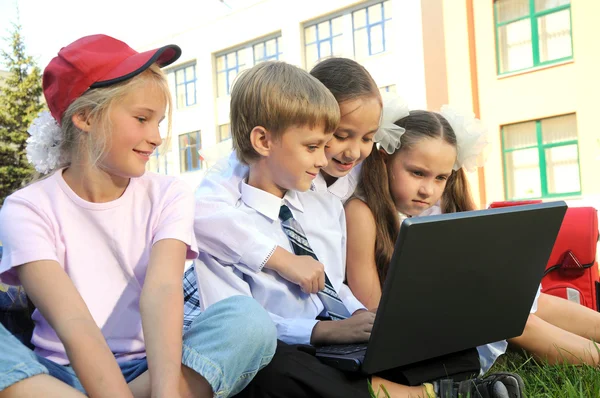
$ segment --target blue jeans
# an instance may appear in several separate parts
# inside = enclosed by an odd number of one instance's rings
[[[217,397],[227,397],[237,394],[250,382],[257,372],[269,363],[275,352],[276,344],[276,330],[272,321],[264,309],[254,299],[244,296],[234,296],[216,303],[198,316],[184,333],[183,338],[182,364],[196,371],[208,381]],[[2,326],[0,326],[0,391],[19,381],[38,374],[48,374],[59,379],[80,391],[85,392],[74,371],[70,366],[59,365],[36,354],[20,342]],[[146,358],[124,362],[120,366],[125,379],[128,383],[147,370]]]

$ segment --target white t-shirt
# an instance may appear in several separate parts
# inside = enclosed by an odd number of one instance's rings
[[[83,200],[69,187],[63,178],[61,169],[48,178],[34,183],[10,195],[5,201],[0,213],[0,239],[4,247],[0,270],[0,281],[10,284],[19,284],[14,267],[38,260],[52,260],[58,262],[72,280],[118,361],[124,361],[145,356],[145,346],[139,306],[139,301],[153,243],[163,239],[177,239],[188,245],[187,259],[197,258],[196,242],[193,236],[194,195],[183,182],[174,178],[151,173],[132,179],[121,197],[111,202],[93,203]],[[69,364],[65,349],[54,331],[37,309],[33,314],[35,325],[32,340],[36,353],[60,364]]]

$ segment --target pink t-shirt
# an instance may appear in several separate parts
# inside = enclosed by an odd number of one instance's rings
[[[4,246],[0,270],[0,281],[10,284],[19,284],[14,267],[37,260],[55,260],[62,266],[80,293],[118,362],[146,356],[139,305],[140,297],[153,243],[163,239],[176,239],[188,244],[187,259],[195,259],[197,255],[196,242],[193,235],[194,196],[191,190],[181,181],[171,177],[147,172],[142,177],[132,178],[122,197],[108,203],[90,203],[77,196],[65,182],[61,169],[46,179],[36,182],[10,195],[5,201],[0,213],[0,240]],[[35,325],[32,340],[36,353],[60,364],[69,364],[64,347],[53,330],[37,309],[33,314]]]

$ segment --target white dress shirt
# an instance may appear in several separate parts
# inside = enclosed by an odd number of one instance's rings
[[[277,242],[255,227],[252,217],[248,217],[236,207],[241,197],[240,184],[248,176],[248,167],[239,161],[234,150],[228,158],[221,159],[208,171],[198,187],[196,193],[194,228],[199,250],[217,258],[226,263],[241,264],[255,272],[260,272],[277,247]],[[346,176],[338,178],[336,182],[328,187],[320,172],[314,181],[311,190],[319,192],[328,192],[343,203],[351,196],[357,185],[361,166],[357,166]]]
[[[285,203],[290,209],[294,217],[302,227],[312,249],[325,267],[325,271],[343,303],[351,313],[364,308],[344,283],[346,267],[346,234],[345,213],[339,199],[327,193],[309,191],[304,193],[288,192],[283,199],[248,185],[243,182],[241,186],[241,200],[237,208],[237,213],[243,214],[252,227],[252,231],[258,231],[276,244],[292,252],[292,248],[287,236],[280,225],[279,214],[280,206]],[[234,295],[245,295],[254,297],[270,314],[277,327],[279,339],[289,344],[309,344],[312,331],[317,322],[316,316],[328,314],[317,294],[304,294],[299,286],[286,280],[268,268],[257,273],[240,264],[224,262],[206,253],[201,253],[195,265],[199,287],[200,306],[203,310],[221,300]]]

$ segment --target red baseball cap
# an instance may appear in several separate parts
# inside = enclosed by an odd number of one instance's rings
[[[63,115],[71,103],[89,89],[109,86],[129,79],[139,74],[156,62],[161,68],[168,65],[179,59],[182,50],[176,45],[169,45],[156,49],[139,53],[121,41],[106,35],[98,34],[81,38],[61,49],[56,57],[52,59],[43,72],[43,90],[50,112],[59,125]]]

